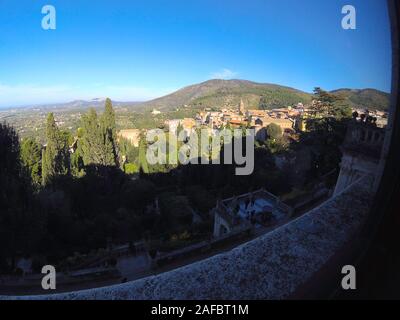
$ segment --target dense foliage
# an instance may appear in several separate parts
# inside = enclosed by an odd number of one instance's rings
[[[117,138],[114,111],[110,100],[106,101],[105,111],[99,117],[94,109],[82,116],[81,126],[75,134],[59,130],[52,113],[48,115],[46,127],[46,143],[43,147],[32,139],[24,139],[20,145],[19,139],[13,128],[0,123],[0,260],[0,273],[13,271],[15,258],[26,255],[32,256],[36,266],[44,261],[58,264],[78,252],[87,252],[106,247],[111,243],[125,243],[143,239],[158,249],[174,248],[172,244],[185,243],[209,236],[212,229],[212,218],[208,215],[217,200],[260,188],[264,188],[277,195],[287,194],[295,188],[303,188],[306,184],[320,179],[329,172],[338,168],[341,154],[339,148],[344,136],[347,118],[347,107],[337,96],[316,88],[315,99],[320,102],[315,105],[315,117],[308,119],[308,131],[299,133],[297,139],[283,133],[279,127],[272,124],[268,126],[266,141],[256,142],[254,172],[248,176],[235,176],[235,165],[149,165],[146,158],[147,144],[143,136],[137,148],[127,140]],[[277,166],[277,158],[296,159],[283,166]],[[224,148],[220,152],[223,164]],[[201,223],[194,217],[201,217]]]

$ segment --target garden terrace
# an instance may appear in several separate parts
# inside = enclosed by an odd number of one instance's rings
[[[122,284],[107,287],[50,295],[11,297],[1,297],[7,299],[279,299],[297,297],[307,285],[315,280],[315,275],[328,266],[336,255],[349,246],[362,228],[373,198],[369,186],[371,177],[364,176],[335,196],[298,218],[270,232],[237,247],[232,250],[171,271]]]

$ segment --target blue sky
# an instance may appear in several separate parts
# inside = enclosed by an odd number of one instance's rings
[[[310,92],[316,85],[329,90],[343,87],[364,88],[368,87],[390,91],[391,49],[386,0],[302,0],[196,0],[97,1],[17,0],[0,0],[0,107],[40,103],[49,103],[109,96],[115,100],[145,100],[163,95],[185,86],[214,78],[237,78],[286,85]],[[344,30],[341,26],[341,8],[347,4],[354,5],[357,15],[357,30]],[[41,25],[42,16],[41,7],[50,3],[56,8],[57,30],[42,30]]]

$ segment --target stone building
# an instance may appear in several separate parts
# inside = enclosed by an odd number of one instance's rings
[[[120,130],[116,136],[124,138],[130,141],[133,145],[133,146],[138,147],[139,145],[141,130],[137,129],[123,129],[125,130]]]
[[[280,201],[280,199],[274,195],[263,189],[262,189],[244,194],[223,200],[218,201],[216,206],[211,212],[214,216],[214,230],[213,235],[217,238],[234,231],[243,231],[256,227],[268,226],[282,221],[290,217],[292,213],[292,208]]]
[[[378,127],[372,123],[365,122],[361,120],[353,119],[352,123],[348,125],[346,136],[343,144],[341,148],[343,154],[340,166],[340,171],[334,193],[334,196],[363,176],[368,175],[373,176],[372,183],[373,183],[378,172],[378,168],[381,156],[381,152],[385,135],[385,129]]]
[[[260,124],[265,127],[272,123],[274,123],[281,127],[283,133],[286,130],[293,130],[294,124],[294,123],[291,119],[275,118],[273,118],[268,116],[266,117],[261,118],[257,119],[262,121],[262,122],[257,124]]]
[[[180,119],[168,119],[170,120],[166,120],[164,123],[168,128],[170,133],[176,134],[177,129],[180,124],[182,120]]]
[[[182,127],[185,131],[188,136],[190,136],[190,135],[196,126],[196,121],[194,119],[190,118],[184,118],[181,122]]]
[[[267,116],[267,111],[265,110],[253,109],[249,109],[251,110],[247,110],[246,115],[249,119],[249,117],[260,118]]]

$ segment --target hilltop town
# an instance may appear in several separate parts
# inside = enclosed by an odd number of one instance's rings
[[[257,141],[265,141],[267,137],[266,128],[269,124],[273,123],[277,125],[281,128],[283,134],[293,136],[299,131],[306,131],[307,127],[306,123],[308,118],[312,117],[318,101],[314,100],[307,106],[300,102],[293,106],[289,106],[264,110],[247,108],[241,98],[238,108],[212,108],[208,107],[196,113],[194,117],[190,118],[176,119],[168,119],[164,121],[164,127],[171,132],[175,133],[180,125],[189,137],[193,129],[200,128],[218,129],[229,128],[251,128],[255,130]],[[378,127],[384,127],[387,123],[387,112],[378,110],[369,110],[365,108],[352,108],[352,112],[355,112],[376,118],[375,122]],[[128,139],[134,146],[139,147],[140,135],[148,130],[146,129],[129,128],[120,130],[118,136]],[[158,117],[163,113],[157,109],[153,109],[151,113],[152,117]]]
[[[174,128],[180,123],[188,132],[194,127],[218,128],[228,125],[232,127],[253,126],[257,130],[268,125],[272,121],[281,126],[282,130],[304,130],[304,121],[300,121],[307,118],[309,109],[313,107],[313,95],[295,89],[273,84],[265,84],[242,80],[210,80],[183,88],[166,96],[144,102],[123,102],[113,101],[116,115],[117,130],[130,130],[121,132],[123,136],[130,136],[135,145],[137,144],[137,130],[147,130],[157,128]],[[43,144],[45,143],[45,120],[48,112],[54,112],[57,125],[75,135],[77,130],[81,125],[80,120],[82,115],[90,108],[101,109],[104,104],[104,99],[97,98],[88,101],[78,100],[67,103],[40,105],[25,107],[0,109],[0,121],[5,121],[14,126],[21,138],[34,137]],[[384,125],[389,98],[387,93],[372,89],[353,90],[347,89],[339,89],[331,92],[341,97],[352,109],[360,114],[365,113],[377,118],[377,125]],[[259,136],[263,137],[262,129]]]

